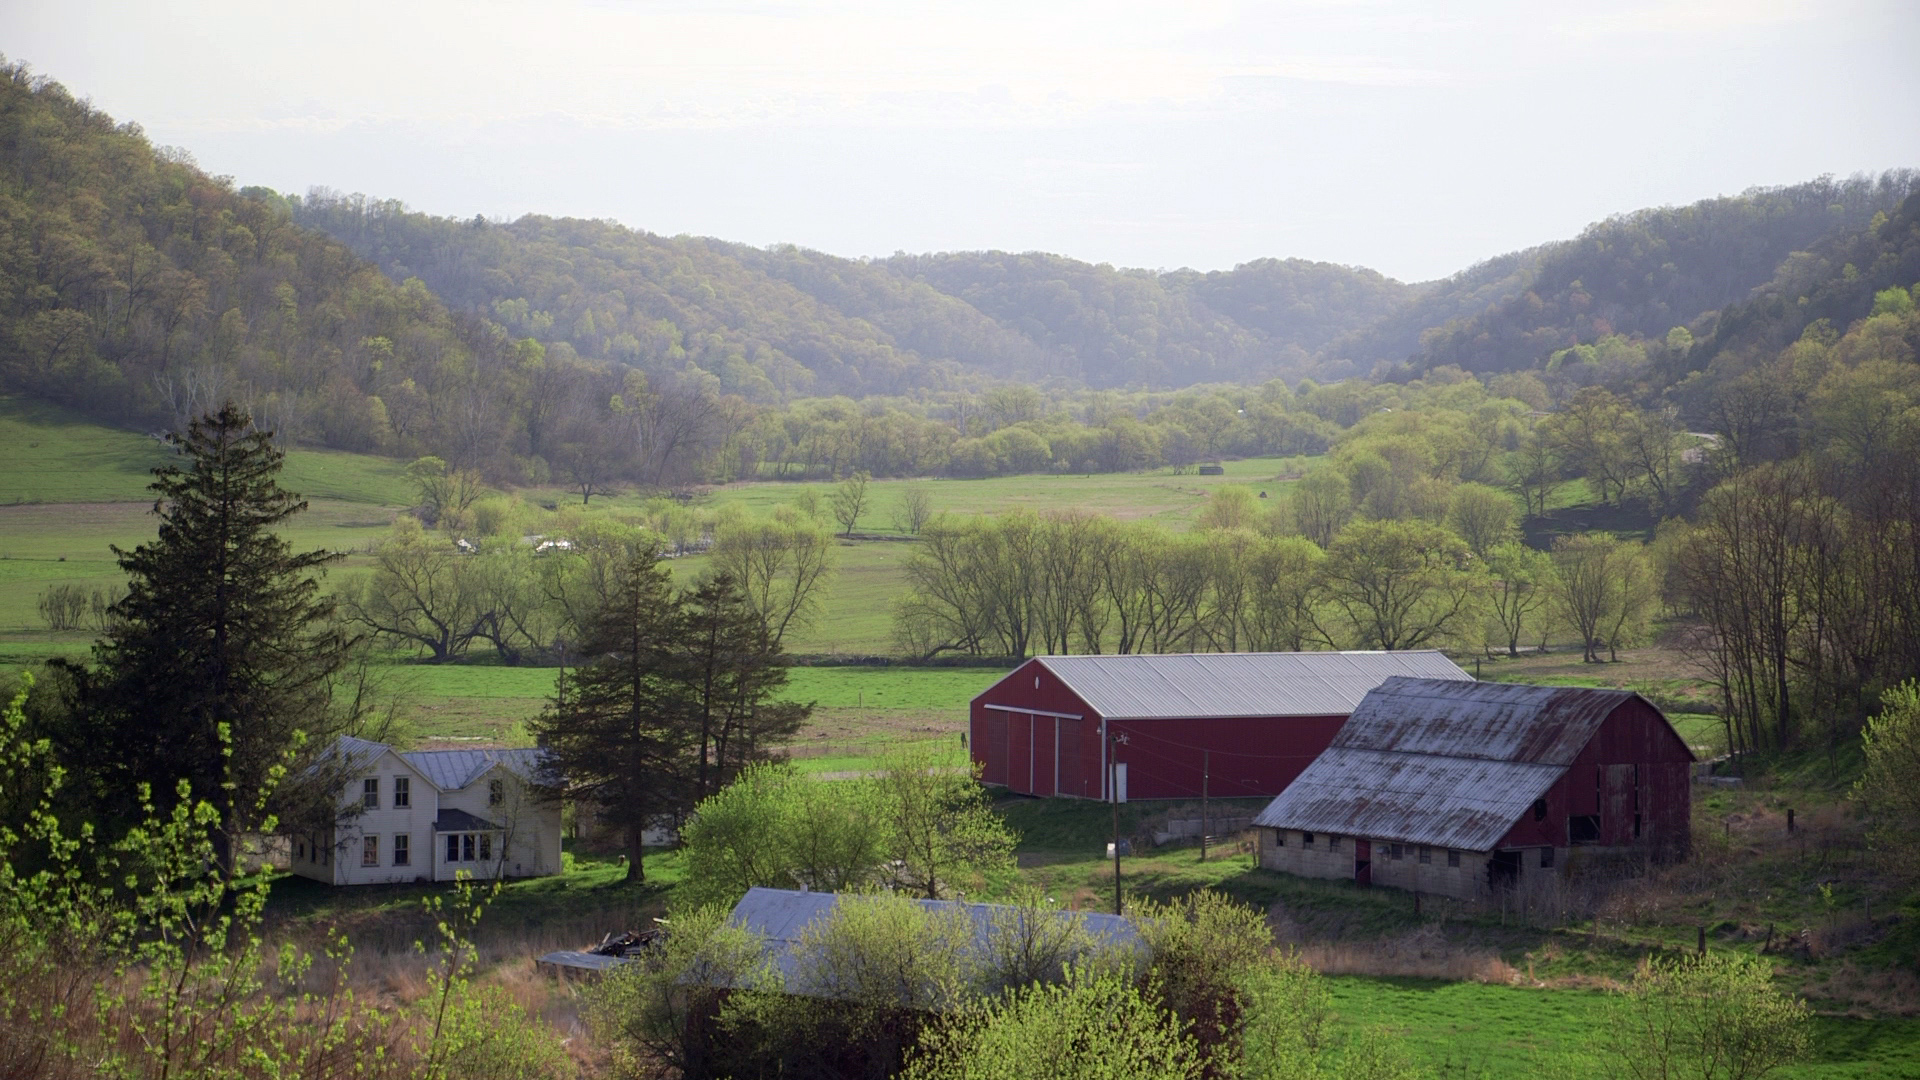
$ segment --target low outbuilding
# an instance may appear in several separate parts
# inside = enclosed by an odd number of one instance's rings
[[[1567,871],[1571,863],[1605,855],[1683,858],[1689,840],[1691,750],[1659,709],[1633,691],[1395,677],[1368,693],[1323,753],[1255,819],[1262,867],[1311,877],[1342,879],[1470,899]]]
[[[1281,792],[1324,749],[1365,694],[1393,675],[1468,682],[1473,678],[1438,651],[1327,651],[1286,653],[1043,656],[1027,661],[972,700],[967,744],[985,782],[1025,794],[1107,800],[1272,796]]]

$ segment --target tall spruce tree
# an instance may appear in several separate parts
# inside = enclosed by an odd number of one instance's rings
[[[789,681],[784,656],[765,619],[749,602],[731,577],[724,574],[703,580],[684,598],[683,631],[676,643],[678,678],[684,691],[681,701],[692,759],[687,764],[688,803],[692,806],[732,780],[747,763],[768,758],[770,746],[794,734],[810,713],[811,706],[767,700]]]
[[[126,595],[111,610],[112,622],[94,649],[95,668],[85,674],[76,719],[77,747],[101,810],[112,817],[136,814],[138,785],[145,783],[164,804],[183,778],[222,813],[218,849],[230,868],[234,838],[260,825],[261,798],[275,771],[301,743],[320,748],[349,723],[349,715],[333,707],[333,683],[347,663],[351,643],[336,626],[333,599],[321,593],[321,569],[338,556],[322,551],[299,553],[273,530],[309,505],[276,483],[285,454],[230,401],[217,412],[196,420],[173,442],[190,464],[155,470],[157,538],[130,551],[112,548],[128,578]]]
[[[558,679],[554,699],[533,727],[570,795],[594,803],[603,819],[621,831],[629,859],[628,881],[644,880],[642,834],[660,816],[680,816],[734,778],[746,764],[771,758],[770,746],[791,735],[811,712],[808,706],[767,700],[786,683],[785,660],[765,621],[725,575],[704,580],[694,589],[676,596],[653,548],[633,553],[623,565],[617,589],[590,624],[578,650],[586,662]]]
[[[676,771],[685,741],[679,690],[673,678],[673,644],[681,629],[680,607],[654,549],[632,552],[621,567],[616,588],[586,628],[577,653],[589,659],[578,668],[560,673],[552,703],[532,725],[538,744],[547,750],[552,769],[564,777],[568,795],[594,803],[603,819],[621,830],[629,858],[627,881],[644,881],[642,834],[653,819],[677,810]]]

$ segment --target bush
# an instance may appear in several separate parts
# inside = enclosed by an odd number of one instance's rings
[[[1771,966],[1760,958],[1737,954],[1711,954],[1674,961],[1647,960],[1615,998],[1599,1047],[1612,1075],[1637,1080],[1757,1080],[1805,1055],[1809,1042],[1810,1014],[1805,1004],[1773,987]]]
[[[1196,1080],[1205,1074],[1202,1055],[1177,1018],[1162,1010],[1124,978],[1109,976],[1057,985],[1037,985],[968,1013],[929,1032],[911,1057],[902,1076],[907,1080]]]
[[[81,626],[83,616],[89,611],[89,593],[81,586],[69,584],[60,584],[49,587],[41,593],[37,603],[38,611],[49,630],[57,632],[72,630]]]

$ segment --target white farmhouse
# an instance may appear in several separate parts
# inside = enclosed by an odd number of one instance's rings
[[[323,833],[293,836],[290,854],[293,873],[337,886],[451,880],[463,872],[478,879],[550,875],[562,872],[560,803],[544,795],[536,784],[542,765],[542,751],[531,748],[398,752],[386,744],[343,736],[327,751],[347,777],[337,825]]]

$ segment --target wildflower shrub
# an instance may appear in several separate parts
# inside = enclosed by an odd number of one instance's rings
[[[351,985],[352,948],[337,934],[317,954],[290,944],[270,949],[260,933],[269,877],[230,874],[216,840],[224,815],[182,780],[167,812],[157,812],[151,790],[141,789],[142,822],[117,838],[104,837],[87,825],[71,828],[53,812],[65,777],[46,742],[25,736],[24,690],[0,714],[0,798],[27,811],[18,826],[0,825],[0,1078],[326,1078],[562,1077],[572,1068],[556,1037],[497,991],[476,989],[471,932],[489,899],[463,884],[451,903],[431,900],[438,940],[419,946],[428,959],[428,993],[407,1005],[361,998]],[[258,797],[264,802],[284,768],[276,766]]]

